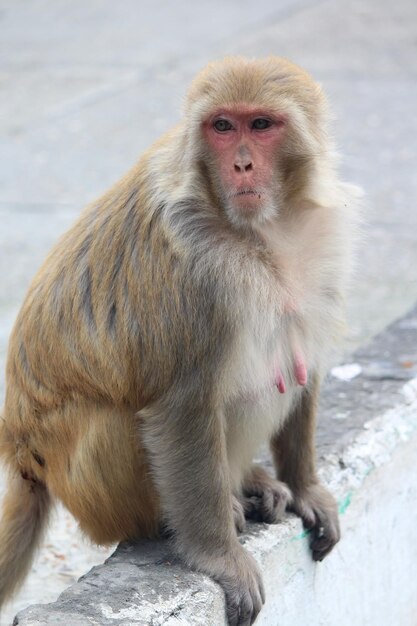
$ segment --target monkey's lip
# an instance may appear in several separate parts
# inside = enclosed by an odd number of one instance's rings
[[[262,195],[261,192],[253,189],[244,189],[234,193],[234,197],[237,197],[247,195],[256,195],[260,197]]]

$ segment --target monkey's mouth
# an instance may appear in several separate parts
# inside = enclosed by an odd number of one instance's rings
[[[262,193],[259,191],[252,189],[243,189],[233,194],[234,197],[251,196],[258,196],[259,199],[261,199]]]
[[[256,193],[256,191],[251,189],[245,189],[240,191],[239,191],[234,194],[236,196],[247,195],[252,194],[250,195],[255,195]]]

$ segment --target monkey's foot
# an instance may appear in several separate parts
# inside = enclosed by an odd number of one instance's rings
[[[303,524],[306,529],[311,531],[311,537],[310,546],[314,561],[322,561],[340,539],[340,531],[337,504],[333,497],[323,485],[319,484],[314,484],[307,488],[300,494],[294,494],[294,499],[289,509],[301,517]]]
[[[243,495],[240,499],[247,519],[268,523],[278,523],[283,517],[285,511],[292,502],[292,495],[290,489],[285,483],[271,478],[267,472],[262,468],[254,465],[242,486],[242,491]]]

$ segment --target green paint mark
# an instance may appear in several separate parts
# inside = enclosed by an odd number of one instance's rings
[[[350,506],[352,498],[352,492],[348,492],[344,499],[340,500],[338,505],[338,509],[340,514],[344,514],[349,506]]]
[[[311,532],[311,530],[304,530],[303,532],[291,538],[291,542],[292,541],[300,540],[308,536]]]

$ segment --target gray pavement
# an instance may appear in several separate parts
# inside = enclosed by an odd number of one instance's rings
[[[209,60],[231,53],[259,56],[271,53],[286,56],[306,67],[326,88],[335,116],[334,132],[343,158],[341,166],[344,177],[363,186],[366,193],[366,222],[358,256],[357,279],[348,303],[350,336],[348,348],[363,342],[413,305],[417,295],[417,10],[416,0],[379,0],[315,1],[267,0],[255,3],[244,0],[204,0],[200,2],[149,0],[115,3],[110,0],[0,0],[0,402],[2,397],[5,350],[10,329],[32,275],[59,234],[74,220],[83,205],[108,187],[135,161],[143,149],[179,118],[183,94],[194,73]],[[51,598],[67,583],[104,554],[84,547],[77,552],[80,541],[72,520],[61,513],[47,541],[59,556],[51,558],[51,548],[44,547],[29,581],[13,607]]]

